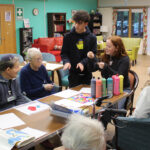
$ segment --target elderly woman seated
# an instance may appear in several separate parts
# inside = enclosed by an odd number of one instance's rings
[[[27,58],[29,62],[29,63],[22,68],[20,74],[20,79],[21,91],[28,97],[33,100],[50,95],[54,93],[55,93],[54,88],[54,86],[52,82],[48,76],[48,74],[44,65],[42,65],[42,55],[39,49],[35,48],[29,48],[27,52]]]
[[[96,121],[98,120],[91,119],[87,117],[79,115],[72,115],[62,135],[61,139],[63,146],[61,149],[61,150],[65,149],[63,150],[105,150],[106,146],[104,135],[104,129],[101,123],[102,122]],[[56,149],[60,149],[60,148],[58,148]]]

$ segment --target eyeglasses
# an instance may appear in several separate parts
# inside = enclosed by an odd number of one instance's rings
[[[40,57],[41,58],[32,58],[36,61],[42,61],[44,59]]]

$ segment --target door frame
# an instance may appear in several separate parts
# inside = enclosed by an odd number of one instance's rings
[[[5,8],[6,6],[11,8],[11,12],[12,10],[11,15],[13,17],[11,17],[13,25],[12,29],[14,34],[13,36],[14,40],[13,38],[12,52],[10,50],[10,54],[11,53],[17,53],[16,42],[16,27],[15,12],[15,5],[13,4],[0,4],[0,7]],[[2,53],[5,53],[6,48],[7,49],[5,46],[5,42],[4,44],[4,48],[3,46],[4,49]],[[3,37],[1,38],[6,38],[4,36],[5,36],[4,34]],[[2,31],[1,30],[1,34],[2,36]],[[7,51],[6,51],[7,54],[9,52]],[[4,32],[6,32],[5,30]]]

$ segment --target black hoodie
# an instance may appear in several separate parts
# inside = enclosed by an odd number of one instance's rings
[[[87,54],[90,50],[91,51],[96,54],[97,43],[96,36],[90,32],[89,28],[87,26],[86,28],[86,32],[79,34],[75,31],[75,27],[73,27],[73,28],[70,32],[65,34],[63,42],[63,45],[61,53],[61,57],[63,61],[63,65],[64,64],[68,62],[71,63],[71,72],[80,73],[86,74],[88,70],[87,69],[86,64],[87,66]],[[76,69],[76,67],[78,63],[82,63],[84,66],[84,71],[82,72],[78,69]]]

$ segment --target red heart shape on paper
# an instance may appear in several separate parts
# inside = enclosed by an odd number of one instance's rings
[[[28,110],[35,111],[36,111],[36,107],[34,106],[30,106],[29,105]]]

